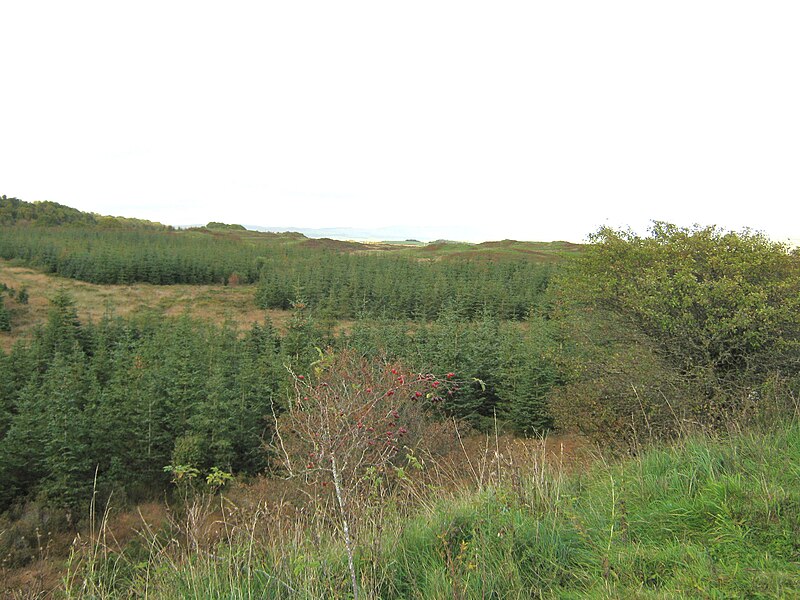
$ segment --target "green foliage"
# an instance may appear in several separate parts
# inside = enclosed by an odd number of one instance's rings
[[[295,369],[299,372],[307,372],[312,362],[318,358],[318,348],[326,346],[328,341],[321,328],[302,300],[298,300],[292,303],[292,314],[287,324],[287,331],[282,340],[282,347],[283,351]]]
[[[44,226],[71,224],[94,224],[95,220],[91,214],[82,212],[76,209],[53,202],[46,201],[30,203],[14,198],[9,198],[4,195],[0,197],[0,225],[13,225],[17,223],[34,223]]]
[[[102,284],[122,284],[142,282],[160,285],[178,284],[249,283],[258,282],[257,303],[264,308],[288,309],[299,294],[310,308],[342,319],[365,314],[395,318],[434,318],[450,305],[466,318],[475,318],[488,310],[501,319],[523,319],[537,306],[548,283],[552,267],[524,257],[496,263],[466,260],[435,261],[402,255],[339,252],[260,234],[253,243],[241,240],[238,236],[199,230],[175,232],[122,229],[111,231],[94,228],[0,226],[0,257],[9,260],[16,259],[61,276]]]
[[[103,228],[137,228],[159,230],[166,230],[171,229],[159,223],[138,219],[104,216],[83,212],[73,208],[49,201],[28,202],[2,195],[0,199],[0,226],[15,225],[32,225],[45,227],[60,226],[95,226]]]
[[[0,295],[0,332],[7,332],[11,331],[11,316],[9,310],[5,306],[4,299]]]
[[[114,490],[117,498],[134,500],[152,498],[169,483],[161,467],[167,464],[183,464],[207,470],[214,465],[227,472],[256,473],[264,469],[268,460],[264,447],[273,423],[270,402],[286,385],[278,341],[268,327],[258,326],[241,339],[234,330],[206,325],[186,319],[105,319],[97,325],[79,322],[72,299],[62,291],[54,297],[47,325],[38,330],[30,344],[17,344],[10,354],[0,356],[0,481],[0,510],[23,498],[39,496],[55,506],[77,506],[89,501],[96,472],[100,499]]]
[[[195,478],[200,475],[200,471],[194,467],[187,465],[178,464],[174,465],[168,465],[164,467],[164,472],[172,474],[174,484],[175,483],[184,480],[190,480]]]
[[[98,228],[78,227],[73,228],[16,226],[12,227],[0,227],[0,257],[10,260],[19,259],[30,265],[62,276],[100,284],[122,284],[142,282],[160,285],[224,283],[234,271],[243,283],[257,281],[256,257],[264,251],[233,239],[192,231],[180,232],[125,228],[112,231]]]
[[[216,466],[211,468],[205,479],[207,485],[214,490],[218,490],[233,481],[233,474],[223,471]]]
[[[630,328],[613,313],[597,309],[561,317],[558,324],[563,350],[558,358],[564,381],[549,396],[550,413],[561,430],[580,432],[605,449],[629,450],[641,444],[674,436],[685,424],[693,422],[704,413],[695,391],[674,367],[668,363],[649,339],[634,328]]]
[[[246,228],[244,226],[237,224],[229,224],[218,222],[209,222],[206,226],[207,229],[215,230],[234,231],[246,231]]]
[[[643,439],[670,436],[685,425],[711,427],[749,419],[761,403],[761,387],[772,378],[784,379],[792,377],[800,363],[800,257],[756,232],[724,232],[714,227],[683,228],[656,222],[648,238],[604,228],[598,232],[582,258],[565,271],[552,295],[551,311],[560,328],[565,353],[562,358],[570,383],[552,396],[551,405],[561,427],[581,430],[606,443],[631,445]]]
[[[202,436],[195,434],[189,434],[180,436],[176,439],[171,458],[173,465],[183,466],[193,469],[204,466],[207,452],[206,443],[206,439]]]
[[[552,325],[542,319],[532,318],[523,324],[500,322],[489,312],[476,321],[464,320],[454,309],[449,309],[431,323],[418,323],[413,326],[388,320],[379,321],[361,320],[354,325],[349,335],[339,341],[343,347],[352,347],[369,356],[388,355],[424,372],[452,372],[460,383],[443,395],[440,406],[446,413],[466,420],[480,429],[493,430],[496,417],[501,426],[525,435],[542,434],[552,425],[546,400],[552,389],[560,380],[560,369],[556,360],[558,349]]]
[[[474,319],[487,312],[500,319],[523,320],[539,303],[549,281],[552,267],[527,259],[519,259],[494,263],[465,260],[431,261],[405,256],[370,254],[345,254],[310,252],[293,252],[289,260],[278,256],[261,259],[261,280],[256,301],[264,308],[288,309],[300,290],[304,301],[310,308],[344,318],[364,316],[398,319],[432,319],[447,311],[455,311],[461,318]]]
[[[552,428],[553,422],[548,400],[558,384],[563,383],[563,376],[557,361],[558,349],[553,325],[544,319],[533,317],[527,323],[527,331],[513,335],[504,332],[499,336],[501,348],[499,354],[499,364],[491,375],[497,378],[497,393],[499,400],[499,415],[502,421],[507,422],[515,432],[524,435],[542,435]]]
[[[240,226],[211,222],[209,227],[178,231],[119,218],[99,217],[50,203],[29,203],[6,198],[0,213],[0,258],[15,260],[66,277],[101,284],[149,283],[159,285],[182,284],[245,284],[259,282],[257,301],[260,307],[286,309],[301,295],[309,308],[338,319],[367,315],[400,319],[419,318],[432,319],[451,307],[470,320],[488,311],[500,319],[522,320],[537,306],[549,281],[554,257],[561,256],[558,248],[544,252],[511,246],[459,245],[471,250],[438,259],[443,255],[435,245],[414,250],[417,254],[408,254],[407,249],[374,252],[366,245],[326,240],[310,240],[299,235],[249,232]]]
[[[714,227],[681,228],[656,221],[649,237],[642,238],[631,233],[602,228],[594,237],[577,274],[591,299],[627,318],[656,343],[661,351],[681,372],[720,383],[757,381],[768,371],[796,369],[800,348],[800,260],[782,244],[772,242],[762,234],[747,231],[725,232]]]

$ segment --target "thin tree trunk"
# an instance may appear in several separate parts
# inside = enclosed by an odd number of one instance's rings
[[[349,524],[346,512],[345,507],[341,484],[341,479],[336,459],[335,454],[331,453],[331,465],[335,490],[339,507],[348,558],[348,565],[350,572],[354,600],[358,600],[359,596],[357,578],[354,563],[354,554],[353,543],[350,534]]]

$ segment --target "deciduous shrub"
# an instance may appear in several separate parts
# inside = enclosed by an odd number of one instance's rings
[[[705,426],[738,418],[761,397],[758,390],[768,381],[793,375],[800,364],[800,256],[786,247],[752,231],[728,232],[712,226],[685,228],[656,221],[647,237],[603,227],[595,234],[583,257],[560,279],[556,309],[563,323],[594,322],[595,332],[564,332],[568,345],[594,348],[589,354],[574,353],[569,359],[589,361],[574,372],[573,383],[554,396],[553,407],[560,416],[560,424],[597,432],[608,429],[612,437],[627,418],[630,428],[649,429],[657,415],[676,415],[675,424],[688,419]]]

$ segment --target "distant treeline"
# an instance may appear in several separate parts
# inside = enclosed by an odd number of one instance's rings
[[[111,231],[94,228],[38,227],[19,227],[0,227],[0,257],[8,260],[17,259],[50,273],[98,284],[127,284],[140,282],[160,285],[171,284],[213,284],[226,283],[234,274],[243,283],[257,281],[259,249],[232,239],[214,236],[195,231],[177,232],[125,229]]]
[[[398,319],[435,318],[446,309],[454,309],[462,318],[473,319],[487,312],[502,319],[525,319],[540,302],[553,270],[553,266],[525,260],[497,262],[479,262],[462,260],[422,261],[404,256],[318,253],[295,256],[289,260],[275,259],[263,263],[257,301],[261,307],[287,309],[298,299],[317,309],[338,317],[350,318],[367,315]]]
[[[368,253],[342,252],[264,236],[258,243],[225,234],[219,235],[203,229],[187,231],[155,231],[136,229],[107,230],[87,227],[0,227],[0,258],[20,261],[50,273],[98,284],[128,284],[140,282],[159,285],[180,284],[236,284],[259,283],[257,301],[260,307],[288,309],[298,300],[335,318],[353,318],[362,314],[400,319],[435,318],[446,308],[455,308],[464,318],[473,318],[488,311],[502,319],[524,319],[540,301],[554,266],[522,258],[495,262],[460,259],[432,260],[388,252]]]
[[[173,228],[152,221],[123,217],[105,216],[86,212],[50,201],[28,202],[16,198],[3,195],[0,198],[0,225],[4,226],[20,224],[46,227],[59,226],[93,226],[109,229],[144,229],[158,231],[167,231]]]

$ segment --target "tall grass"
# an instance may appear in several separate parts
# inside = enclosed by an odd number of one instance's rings
[[[673,446],[644,452],[641,456],[613,464],[598,459],[588,468],[569,474],[538,452],[522,461],[487,445],[487,470],[465,470],[472,473],[457,489],[437,483],[445,480],[441,473],[406,484],[414,491],[385,501],[378,519],[374,510],[366,510],[358,526],[360,534],[356,565],[366,598],[595,598],[800,597],[800,425],[794,421],[767,433],[741,432],[722,437],[689,437]],[[279,504],[197,499],[162,531],[144,531],[139,543],[103,552],[90,547],[76,550],[66,585],[67,598],[347,598],[350,593],[346,552],[332,524],[314,511],[290,514]]]

